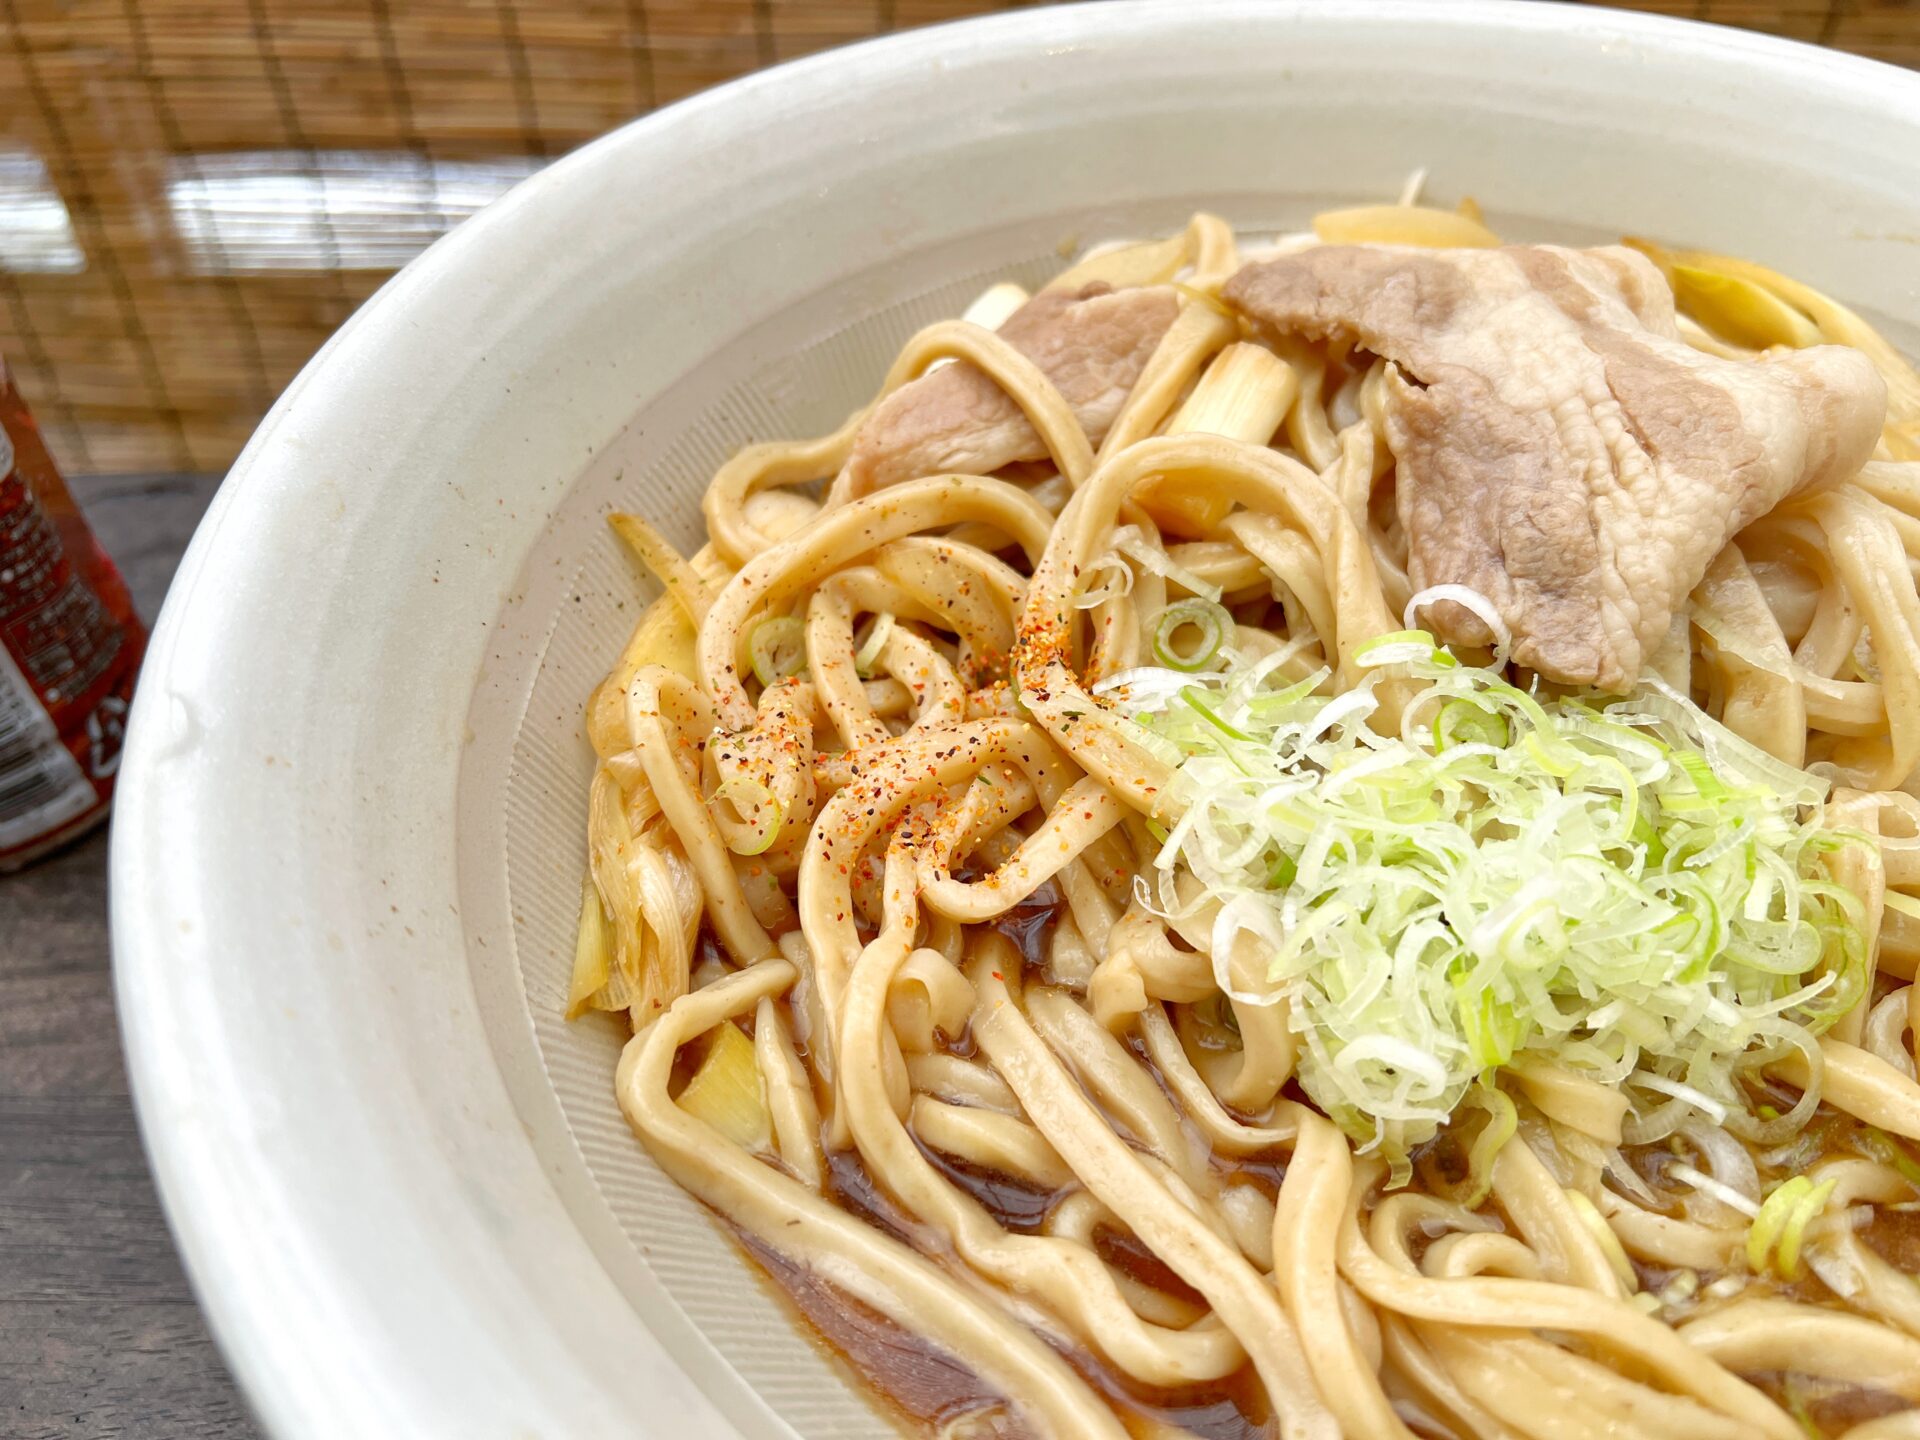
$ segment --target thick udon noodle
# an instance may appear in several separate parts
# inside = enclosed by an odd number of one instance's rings
[[[1202,215],[1175,241],[1109,257],[1121,281],[1181,279],[1182,310],[1097,452],[1042,372],[988,328],[958,320],[930,326],[905,345],[880,395],[947,359],[976,364],[1018,401],[1052,458],[993,476],[941,474],[859,494],[843,468],[864,410],[823,440],[751,446],[718,471],[704,500],[711,547],[683,562],[640,526],[631,538],[670,589],[594,699],[591,876],[617,961],[588,1002],[637,1019],[616,1080],[623,1109],[658,1163],[759,1247],[962,1361],[995,1393],[1007,1432],[1074,1438],[1175,1432],[1151,1402],[1258,1380],[1281,1436],[1800,1436],[1807,1407],[1827,1426],[1862,1439],[1919,1435],[1920,1289],[1895,1263],[1920,1170],[1847,1135],[1920,1136],[1911,1031],[1920,1003],[1920,800],[1920,595],[1919,382],[1866,327],[1815,294],[1799,298],[1828,338],[1863,344],[1888,376],[1894,402],[1882,454],[1850,485],[1784,506],[1729,544],[1696,596],[1697,619],[1657,663],[1730,727],[1790,762],[1831,767],[1834,818],[1880,837],[1879,862],[1852,861],[1880,966],[1871,995],[1822,1042],[1821,1144],[1782,1156],[1693,1121],[1668,1145],[1723,1186],[1677,1198],[1659,1188],[1661,1158],[1621,1146],[1622,1096],[1546,1066],[1506,1075],[1520,1129],[1494,1162],[1492,1197],[1471,1210],[1448,1182],[1444,1140],[1403,1190],[1289,1087],[1296,1045],[1284,1007],[1231,1000],[1216,987],[1204,914],[1170,924],[1142,906],[1130,883],[1159,849],[1145,823],[1171,777],[1086,691],[1144,656],[1143,627],[1180,588],[1150,564],[1087,609],[1071,603],[1124,524],[1157,535],[1131,498],[1154,477],[1182,477],[1230,495],[1240,508],[1207,539],[1169,547],[1171,566],[1222,587],[1256,653],[1311,628],[1296,674],[1325,660],[1348,686],[1357,645],[1398,626],[1409,595],[1378,401],[1381,363],[1302,343],[1282,355],[1284,425],[1274,441],[1164,432],[1196,377],[1241,331],[1212,295],[1239,262],[1228,227]],[[1807,1164],[1836,1187],[1803,1243],[1824,1281],[1753,1273],[1738,1196]],[[734,1023],[748,1030],[769,1129],[750,1150],[675,1101],[701,1040]],[[747,635],[769,613],[803,620],[806,674],[760,686],[742,661]],[[991,1175],[1047,1198],[1017,1227],[968,1178]],[[850,1166],[885,1200],[886,1226],[842,1204]],[[1031,962],[1006,937],[1033,917],[1053,917]],[[1775,1072],[1784,1095],[1808,1079],[1804,1059]]]

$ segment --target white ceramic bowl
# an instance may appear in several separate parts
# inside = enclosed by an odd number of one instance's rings
[[[1899,323],[1920,320],[1920,82],[1888,68],[1749,36],[1596,10],[1499,4],[1177,3],[1033,11],[865,44],[739,82],[636,123],[552,167],[431,250],[364,307],[290,388],[235,468],[189,552],[158,628],[135,710],[112,853],[118,988],[136,1094],[164,1200],[217,1336],[269,1431],[277,1437],[852,1437],[890,1433],[781,1313],[704,1216],[652,1170],[610,1097],[616,1027],[559,1021],[577,890],[588,757],[578,710],[634,616],[634,584],[598,516],[617,501],[694,544],[705,473],[742,439],[822,430],[869,392],[899,340],[1001,272],[1038,279],[1076,239],[1169,229],[1202,204],[1254,229],[1297,224],[1323,203],[1385,198],[1423,164],[1442,193],[1474,193],[1510,236],[1588,238],[1635,231],[1755,255]]]

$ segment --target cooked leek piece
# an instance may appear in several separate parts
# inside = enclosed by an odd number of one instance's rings
[[[1483,224],[1466,214],[1423,206],[1377,205],[1323,212],[1313,218],[1314,233],[1328,244],[1394,244],[1436,248],[1494,248],[1501,244],[1500,238]]]
[[[695,626],[703,620],[714,591],[691,562],[682,556],[662,532],[641,517],[617,511],[609,517],[609,524],[639,563],[655,576]]]
[[[1889,419],[1896,422],[1920,421],[1920,376],[1902,354],[1859,315],[1821,292],[1777,272],[1747,260],[1703,251],[1670,251],[1643,239],[1628,237],[1622,242],[1648,255],[1672,281],[1679,266],[1709,271],[1757,285],[1809,317],[1823,342],[1853,346],[1866,354],[1887,384]]]
[[[1775,345],[1802,348],[1820,343],[1820,332],[1809,318],[1768,290],[1750,280],[1713,269],[1675,263],[1670,274],[1677,305],[1720,339],[1758,351]]]
[[[632,748],[626,710],[627,688],[634,674],[646,665],[661,665],[687,677],[693,674],[696,632],[680,602],[665,594],[644,609],[621,654],[602,684],[593,692],[587,708],[589,736],[597,753],[604,759]],[[704,548],[691,563],[693,569],[718,587],[731,573],[714,558],[710,548]]]
[[[1099,251],[1077,263],[1051,281],[1046,288],[1050,290],[1076,290],[1090,283],[1105,282],[1117,289],[1168,283],[1188,261],[1190,246],[1188,235],[1184,231],[1165,240],[1123,245]]]
[[[704,1060],[677,1100],[681,1108],[749,1151],[764,1151],[770,1147],[771,1123],[754,1045],[739,1027],[728,1021],[714,1028]]]
[[[604,1008],[594,1005],[595,998],[607,984],[613,972],[614,948],[612,931],[590,873],[583,878],[581,906],[566,1014],[571,1020],[591,1008]]]
[[[1194,389],[1168,427],[1168,433],[1208,432],[1264,446],[1278,431],[1299,390],[1294,370],[1273,352],[1257,344],[1239,343],[1225,347],[1201,376]],[[1225,517],[1234,502],[1217,487],[1176,483],[1158,476],[1142,487],[1137,499],[1162,529],[1178,535],[1198,537],[1210,533]]]

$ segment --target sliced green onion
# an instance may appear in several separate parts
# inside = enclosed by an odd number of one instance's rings
[[[762,621],[752,632],[749,639],[749,656],[754,674],[763,686],[801,674],[806,668],[805,624],[797,617],[777,617]]]
[[[1782,1228],[1775,1252],[1775,1265],[1782,1277],[1790,1282],[1800,1278],[1799,1256],[1807,1227],[1822,1212],[1828,1199],[1837,1186],[1837,1180],[1829,1179],[1814,1187],[1798,1201]]]
[[[1489,1070],[1521,1060],[1552,1063],[1630,1096],[1626,1127],[1636,1144],[1663,1139],[1697,1114],[1756,1144],[1779,1144],[1801,1130],[1820,1102],[1819,1035],[1854,1003],[1871,974],[1857,900],[1831,878],[1830,858],[1852,838],[1820,827],[1825,782],[1764,755],[1664,685],[1649,681],[1627,699],[1526,693],[1491,670],[1461,664],[1420,631],[1378,637],[1362,682],[1342,694],[1318,694],[1326,673],[1289,686],[1273,667],[1223,648],[1182,680],[1162,668],[1101,695],[1177,768],[1148,897],[1163,914],[1211,917],[1216,979],[1236,1000],[1289,1003],[1303,1044],[1297,1073],[1308,1096],[1357,1143],[1377,1149],[1398,1175],[1409,1151],[1435,1134]],[[1763,1118],[1749,1077],[1789,1052],[1807,1059],[1810,1081],[1788,1112]],[[1375,730],[1386,683],[1424,685],[1397,734]],[[1224,962],[1246,930],[1270,959],[1265,975],[1228,974]]]
[[[1804,1175],[1796,1175],[1783,1182],[1769,1195],[1750,1225],[1745,1246],[1745,1254],[1751,1269],[1757,1274],[1765,1274],[1769,1265],[1769,1257],[1776,1241],[1796,1207],[1813,1189],[1813,1183]]]
[[[1144,568],[1207,601],[1217,601],[1222,593],[1220,587],[1209,583],[1174,561],[1163,546],[1147,540],[1137,526],[1127,525],[1115,532],[1114,545],[1116,551],[1129,557]]]
[[[1195,690],[1183,690],[1180,695],[1183,701],[1207,720],[1212,726],[1229,739],[1251,743],[1253,736],[1228,724]]]
[[[1450,746],[1465,744],[1480,744],[1504,748],[1509,743],[1511,731],[1507,721],[1501,714],[1483,707],[1464,697],[1458,697],[1445,702],[1436,713],[1434,724],[1434,742],[1436,750],[1444,750]]]
[[[1079,576],[1079,589],[1071,601],[1075,609],[1090,610],[1110,600],[1122,598],[1131,593],[1134,581],[1133,571],[1115,554],[1110,553],[1088,566]],[[1092,583],[1096,575],[1103,577],[1098,584]]]
[[[1491,986],[1470,994],[1464,984],[1456,983],[1460,1028],[1467,1043],[1468,1055],[1476,1070],[1484,1070],[1506,1064],[1516,1056],[1519,1044],[1527,1032],[1528,1024],[1512,1003],[1501,999]]]
[[[1493,1185],[1493,1167],[1500,1151],[1517,1131],[1517,1108],[1511,1098],[1496,1086],[1482,1083],[1469,1091],[1467,1099],[1487,1110],[1488,1119],[1469,1148],[1469,1171],[1467,1192],[1461,1203],[1471,1210],[1477,1208],[1491,1192]]]
[[[1668,1175],[1717,1200],[1722,1204],[1758,1223],[1762,1210],[1738,1190],[1685,1163],[1672,1163],[1667,1168]]]
[[[1374,667],[1426,660],[1435,663],[1457,663],[1443,650],[1433,644],[1432,637],[1423,631],[1405,630],[1379,635],[1363,643],[1354,650],[1352,658],[1355,663],[1365,667]]]
[[[1493,639],[1496,660],[1503,662],[1510,648],[1511,633],[1503,618],[1488,598],[1466,586],[1454,584],[1441,584],[1428,587],[1410,597],[1403,614],[1403,624],[1410,630],[1415,629],[1415,616],[1425,607],[1438,601],[1450,601],[1469,611],[1485,625]]]
[[[872,678],[879,658],[893,632],[896,621],[892,614],[883,612],[873,618],[865,639],[855,655],[856,672],[863,678]]]
[[[1692,782],[1703,800],[1714,802],[1726,799],[1728,789],[1715,773],[1704,755],[1692,753],[1676,753],[1672,758]]]
[[[1160,613],[1152,633],[1152,648],[1156,658],[1165,666],[1186,673],[1201,671],[1214,660],[1233,631],[1233,619],[1223,607],[1213,601],[1190,599],[1169,605]],[[1176,644],[1180,632],[1188,627],[1198,632],[1197,641],[1187,645]]]
[[[736,854],[750,856],[761,854],[771,847],[779,835],[785,820],[784,810],[771,790],[747,776],[736,776],[715,787],[714,800],[729,805],[738,819],[725,828],[735,832],[728,837],[728,848]]]

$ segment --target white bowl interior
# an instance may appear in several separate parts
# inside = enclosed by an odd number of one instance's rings
[[[560,1020],[578,901],[589,756],[579,713],[646,597],[602,522],[610,508],[638,509],[691,549],[702,539],[697,499],[713,467],[746,440],[822,432],[867,397],[904,338],[1002,276],[1037,283],[1087,238],[1169,231],[1202,206],[1254,232],[1297,227],[1318,207],[1389,197],[1418,165],[1442,194],[1475,194],[1508,237],[1590,240],[1634,232],[1726,249],[1772,263],[1871,311],[1910,345],[1920,321],[1920,102],[1897,72],[1746,37],[1557,6],[1227,5],[1071,8],[911,36],[777,72],[646,121],[564,162],[434,250],[361,315],[296,385],[236,469],[169,602],[137,711],[114,854],[116,943],[136,1081],[162,1187],[220,1336],[274,1433],[866,1437],[894,1432],[803,1335],[708,1217],[651,1166],[613,1104],[616,1024]]]

